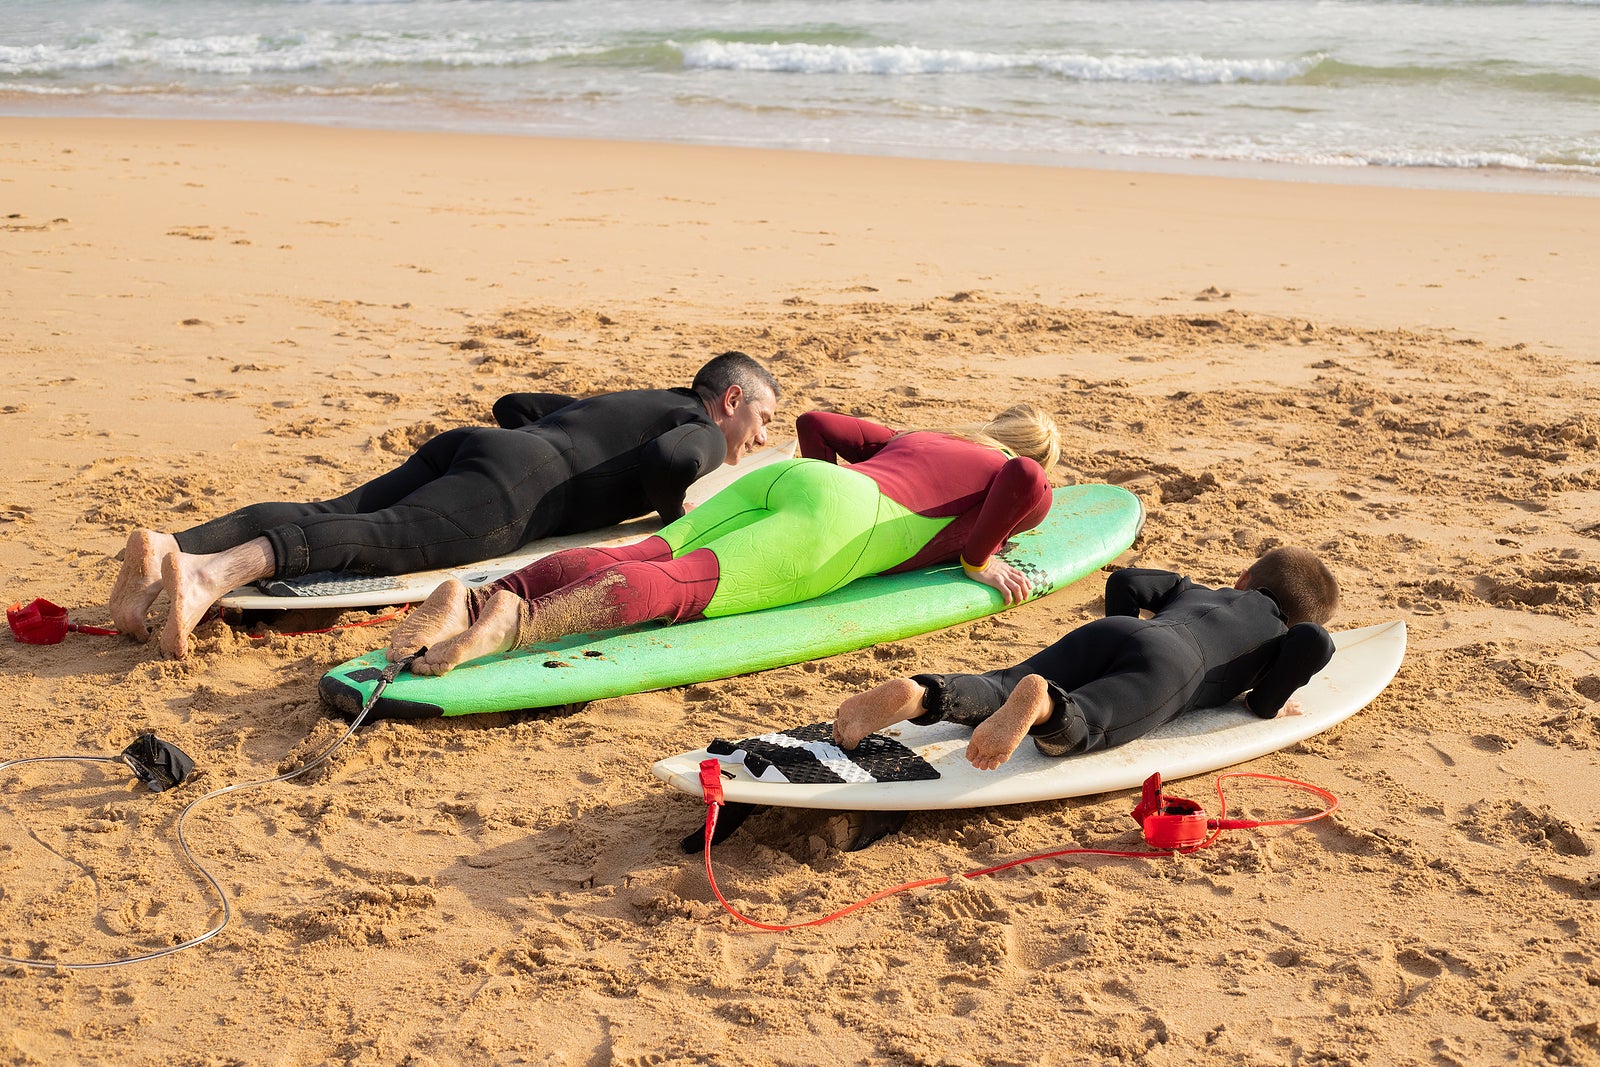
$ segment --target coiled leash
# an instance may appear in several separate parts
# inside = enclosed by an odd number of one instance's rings
[[[202,877],[220,902],[221,919],[204,933],[177,944],[115,960],[88,962],[67,962],[0,955],[0,962],[42,969],[91,970],[108,968],[157,959],[201,944],[221,933],[231,920],[231,904],[216,878],[195,858],[184,833],[185,820],[196,807],[212,798],[242,790],[286,781],[322,765],[362,724],[389,683],[427,651],[426,646],[409,655],[390,663],[381,671],[373,691],[340,737],[310,761],[293,770],[271,778],[221,787],[206,793],[185,805],[175,822],[178,844],[186,860]],[[154,792],[162,792],[180,785],[193,772],[194,762],[177,747],[151,733],[143,733],[118,756],[57,756],[35,757],[0,762],[0,771],[26,764],[45,762],[120,762]]]
[[[708,758],[698,765],[702,792],[707,808],[703,848],[704,864],[710,888],[725,911],[744,924],[767,932],[782,932],[826,924],[883,899],[913,889],[952,884],[958,879],[975,879],[1034,862],[1072,855],[1093,855],[1130,858],[1174,858],[1211,846],[1225,830],[1306,824],[1323,818],[1338,810],[1340,802],[1332,792],[1300,780],[1256,772],[1227,772],[1216,777],[1215,784],[1221,807],[1218,818],[1209,819],[1195,801],[1163,795],[1160,773],[1152,774],[1144,783],[1140,802],[1131,813],[1151,848],[1143,851],[1073,848],[1043,852],[985,868],[903,883],[871,895],[817,919],[789,924],[768,924],[747,917],[732,906],[716,884],[711,858],[719,809],[725,806],[720,762]],[[1277,820],[1232,820],[1225,818],[1227,805],[1222,783],[1227,778],[1252,778],[1308,791],[1320,798],[1327,806],[1311,815]]]

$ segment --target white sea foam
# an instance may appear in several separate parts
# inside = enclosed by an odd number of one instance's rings
[[[1012,72],[1044,72],[1084,81],[1221,83],[1243,81],[1282,82],[1302,75],[1320,60],[1320,56],[1290,60],[1212,59],[1191,55],[1157,56],[1017,53],[1007,54],[955,49],[931,49],[907,46],[852,47],[810,44],[759,44],[702,39],[680,46],[685,67],[696,68],[813,74],[931,75]]]
[[[443,32],[427,38],[381,33],[352,35],[313,30],[287,38],[243,34],[156,38],[124,31],[111,31],[64,45],[0,46],[0,76],[23,77],[96,70],[146,68],[167,72],[236,75],[391,66],[428,65],[501,67],[541,62],[576,53],[573,46],[515,46],[477,35]]]
[[[585,0],[584,4],[490,0],[0,0],[0,112],[220,114],[315,121],[743,144],[1041,162],[1102,158],[1267,161],[1314,167],[1593,173],[1600,164],[1600,0],[1139,0],[925,0],[769,0],[754,6],[715,0]]]

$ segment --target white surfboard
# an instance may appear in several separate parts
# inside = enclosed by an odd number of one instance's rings
[[[344,575],[302,584],[305,591],[292,595],[270,595],[256,585],[244,586],[222,597],[217,603],[226,608],[275,611],[367,608],[421,602],[447,578],[456,578],[469,587],[488,584],[548,554],[570,548],[623,545],[640,540],[661,527],[660,519],[653,515],[598,530],[541,539],[503,556],[462,566],[390,576]],[[755,468],[793,457],[798,442],[793,437],[746,456],[735,466],[723,465],[690,485],[685,501],[698,505]]]
[[[1045,757],[1026,739],[1013,757],[995,771],[978,771],[964,758],[969,729],[945,722],[924,728],[906,723],[882,732],[916,752],[939,773],[938,779],[904,782],[853,782],[810,784],[758,781],[744,765],[723,759],[723,789],[727,802],[823,809],[905,811],[978,807],[1060,799],[1137,788],[1154,772],[1168,782],[1229,767],[1284,748],[1342,722],[1373,700],[1396,674],[1406,649],[1404,620],[1333,633],[1337,651],[1326,668],[1294,694],[1304,710],[1301,715],[1263,720],[1237,703],[1185,713],[1142,738],[1110,750],[1069,757]],[[656,762],[652,769],[657,776],[684,793],[700,797],[699,764],[710,755],[701,748]]]

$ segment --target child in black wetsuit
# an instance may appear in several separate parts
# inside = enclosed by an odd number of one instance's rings
[[[842,702],[833,727],[836,743],[849,750],[870,732],[907,720],[921,725],[950,720],[975,727],[967,758],[980,770],[998,767],[1028,735],[1045,755],[1066,755],[1113,747],[1135,739],[1190,708],[1222,704],[1244,693],[1246,707],[1263,718],[1299,713],[1291,695],[1330,661],[1334,646],[1324,626],[1338,605],[1338,586],[1325,565],[1303,548],[1272,549],[1244,571],[1232,589],[1209,589],[1173,572],[1130,568],[1113,573],[1106,584],[1105,617],[1081,627],[1015,666],[979,674],[922,674],[887,682]]]

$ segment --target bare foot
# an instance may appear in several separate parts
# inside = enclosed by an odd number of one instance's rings
[[[272,550],[266,538],[261,537],[218,553],[199,555],[173,551],[163,556],[161,562],[162,585],[169,599],[169,609],[160,636],[160,645],[167,657],[184,659],[189,651],[189,635],[219,598],[238,586],[273,574],[275,565]]]
[[[921,714],[925,687],[909,678],[898,678],[881,684],[866,692],[854,694],[842,702],[837,711],[832,731],[835,743],[847,750],[853,749],[869,734]]]
[[[123,561],[110,596],[109,608],[113,623],[120,632],[139,641],[146,641],[149,636],[146,615],[162,589],[161,557],[178,549],[176,541],[171,535],[140,528],[130,534],[124,553]]]
[[[187,657],[189,650],[189,635],[203,617],[211,602],[198,595],[192,573],[184,566],[185,554],[172,551],[161,558],[162,585],[168,594],[169,608],[160,636],[160,648],[169,658],[182,659]]]
[[[474,623],[463,632],[435,643],[430,643],[426,654],[412,663],[410,669],[415,675],[442,675],[464,662],[508,650],[514,647],[520,626],[522,599],[502,589],[489,600]]]
[[[388,661],[394,662],[405,658],[420,649],[464,632],[469,626],[467,590],[459,580],[448,579],[432,592],[421,605],[411,611],[396,629],[386,650]]]
[[[1009,759],[1028,734],[1029,729],[1048,720],[1053,708],[1047,683],[1041,676],[1031,674],[1024,677],[1001,708],[975,728],[967,749],[967,758],[974,767],[981,770],[994,770]]]

